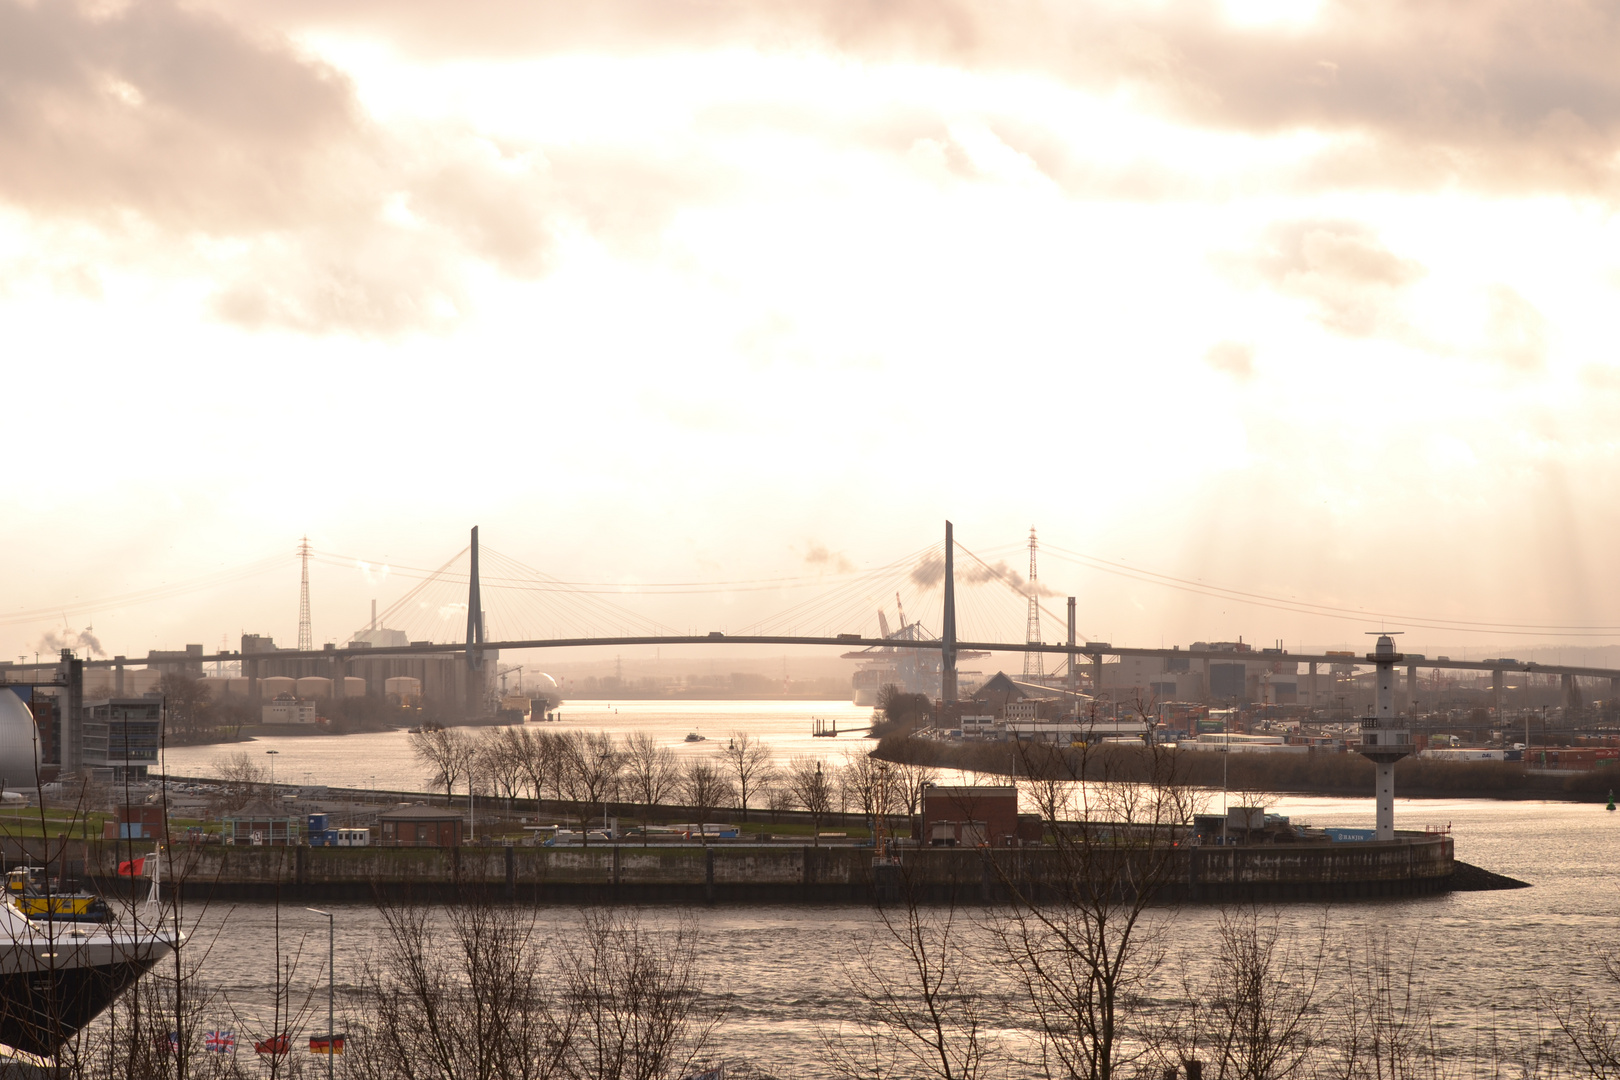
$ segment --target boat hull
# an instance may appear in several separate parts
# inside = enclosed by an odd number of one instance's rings
[[[116,960],[105,964],[0,971],[0,1043],[32,1055],[51,1056],[160,959],[153,950],[146,955]]]

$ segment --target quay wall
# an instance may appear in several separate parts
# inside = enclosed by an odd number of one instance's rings
[[[900,870],[874,873],[871,848],[740,844],[644,847],[628,844],[583,847],[467,846],[456,848],[334,848],[177,845],[164,856],[163,878],[190,900],[369,900],[379,897],[438,901],[477,896],[540,903],[722,904],[727,903],[865,903],[896,898],[903,887],[927,902],[995,903],[1007,900],[1009,881],[1024,895],[1047,901],[1061,900],[1071,863],[1053,848],[1002,849],[932,848],[902,850]],[[1163,900],[1196,902],[1326,900],[1422,895],[1448,891],[1455,866],[1451,837],[1418,835],[1382,842],[1176,848],[1160,894]],[[116,876],[118,862],[130,858],[129,842],[84,842],[78,867],[95,887],[110,894],[125,894],[146,883]]]

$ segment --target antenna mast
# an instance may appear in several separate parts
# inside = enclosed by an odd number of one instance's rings
[[[302,563],[298,637],[298,650],[309,651],[313,649],[309,587],[308,563],[311,552],[306,534],[301,540],[299,551]]]
[[[1029,590],[1026,644],[1041,644],[1040,632],[1039,609],[1037,594],[1037,540],[1035,527],[1031,526],[1029,541]],[[1032,677],[1038,681],[1044,677],[1043,653],[1026,650],[1023,673],[1026,679]]]

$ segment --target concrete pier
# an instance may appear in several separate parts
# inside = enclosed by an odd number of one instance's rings
[[[164,879],[190,900],[364,901],[378,896],[444,902],[472,896],[537,903],[734,904],[787,903],[866,904],[874,902],[871,848],[732,843],[671,846],[388,848],[231,847],[220,845],[179,845],[165,858]],[[1163,901],[1276,901],[1424,895],[1447,891],[1454,868],[1452,839],[1443,835],[1404,832],[1391,841],[1178,847],[1161,890]],[[1014,849],[928,848],[899,851],[908,884],[929,902],[1000,903],[1013,881],[1024,896],[1055,899],[1063,893],[1064,855],[1055,848]],[[112,895],[129,890],[130,880],[116,877],[117,863],[129,857],[129,843],[91,841],[86,848],[84,869],[98,889]]]

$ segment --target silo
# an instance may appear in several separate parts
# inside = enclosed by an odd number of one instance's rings
[[[124,697],[138,697],[150,693],[160,692],[161,672],[153,669],[142,669],[140,670],[125,670],[125,682]]]
[[[363,678],[352,676],[347,676],[342,679],[343,689],[343,697],[348,698],[354,698],[365,697],[367,690],[367,681]]]
[[[16,694],[8,689],[0,689],[0,781],[9,789],[38,787],[38,747],[37,730],[32,713]]]
[[[261,697],[266,701],[271,701],[283,694],[296,697],[298,680],[285,676],[272,676],[259,679]]]
[[[296,680],[296,691],[298,696],[303,699],[322,699],[332,697],[333,679],[321,676],[306,676]]]

